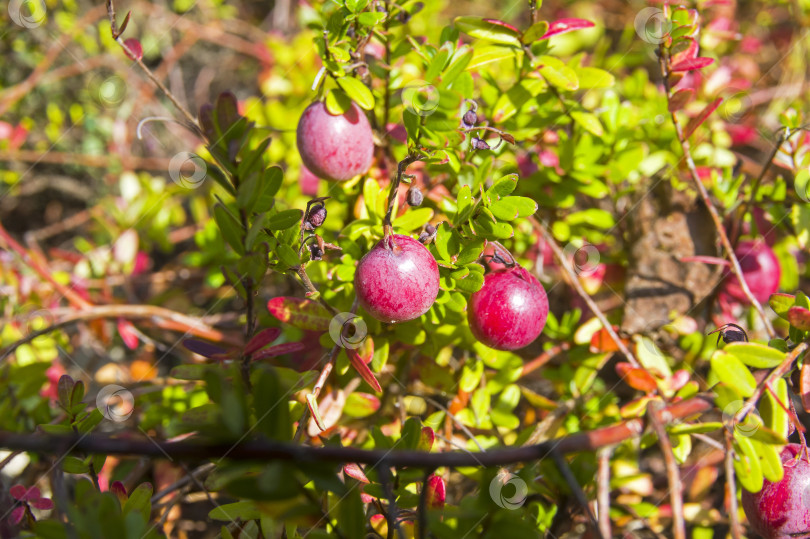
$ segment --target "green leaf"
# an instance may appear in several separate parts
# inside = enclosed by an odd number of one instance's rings
[[[285,210],[269,217],[265,224],[266,228],[273,230],[281,230],[286,229],[300,222],[304,212],[299,209],[291,209],[289,210]]]
[[[366,110],[373,110],[375,102],[374,97],[370,89],[358,79],[350,77],[344,77],[337,79],[338,85],[345,91],[348,96],[362,108]]]
[[[242,226],[221,204],[217,203],[214,207],[214,217],[225,241],[239,254],[244,255],[245,253],[244,246],[242,240],[242,235],[244,232]]]
[[[293,248],[286,244],[281,244],[276,247],[275,252],[276,255],[281,262],[287,266],[291,267],[296,267],[300,265],[300,260],[299,256]]]
[[[474,55],[466,69],[469,71],[490,63],[514,58],[517,52],[514,48],[494,45],[493,46],[481,47],[476,47]]]
[[[280,296],[273,298],[269,301],[267,306],[269,313],[282,322],[289,324],[300,329],[314,331],[328,331],[332,317],[328,310],[322,305],[316,301],[301,298]]]
[[[498,240],[511,238],[514,234],[513,227],[505,223],[497,222],[492,222],[486,215],[481,215],[475,219],[476,230],[476,234],[488,239],[494,239]]]
[[[368,4],[370,0],[345,0],[345,4],[347,8],[353,13],[357,14],[363,11]]]
[[[291,437],[291,427],[290,410],[286,393],[283,391],[277,375],[275,369],[262,371],[253,389],[255,410],[258,430],[270,439],[285,441]]]
[[[148,522],[151,511],[151,497],[153,493],[153,488],[151,483],[141,483],[129,496],[123,507],[123,514],[126,515],[132,512],[140,513],[144,520]]]
[[[530,216],[537,211],[537,203],[532,199],[527,197],[509,196],[496,201],[492,203],[489,209],[498,219],[503,220],[511,221],[518,218]]]
[[[343,91],[338,89],[331,89],[326,93],[325,102],[326,107],[329,113],[336,116],[343,115],[351,109],[352,101],[350,97]]]
[[[474,238],[471,242],[465,243],[455,261],[455,264],[460,265],[468,264],[477,260],[483,251],[485,243],[485,240],[481,238]]]
[[[509,174],[495,181],[491,187],[486,192],[489,197],[495,199],[499,199],[510,195],[515,190],[519,178],[517,174]]]
[[[686,424],[685,423],[672,425],[669,429],[670,433],[678,435],[689,434],[702,434],[715,431],[723,428],[723,422],[702,422],[704,423]]]
[[[755,368],[765,369],[775,367],[783,362],[786,357],[786,353],[780,351],[765,345],[757,343],[745,342],[735,342],[725,346],[724,351],[733,355],[745,365]]]
[[[213,520],[226,521],[230,522],[236,520],[250,521],[261,518],[262,514],[254,501],[248,500],[220,505],[209,512],[208,517]]]
[[[462,16],[454,19],[454,26],[464,33],[476,38],[492,42],[506,45],[521,46],[519,37],[521,33],[505,23],[496,20],[470,16]]]
[[[465,45],[460,48],[456,52],[451,59],[449,64],[442,75],[442,81],[440,86],[443,88],[450,86],[454,82],[470,63],[473,57],[473,50],[469,45]]]
[[[475,272],[469,272],[465,277],[455,281],[456,288],[465,292],[474,293],[481,289],[484,283],[484,278],[483,274]]]
[[[265,212],[269,210],[274,206],[275,200],[274,198],[282,184],[283,178],[283,172],[281,168],[277,166],[271,166],[264,170],[261,176],[261,182],[258,184],[253,205],[253,210],[257,212]]]
[[[362,25],[369,26],[374,26],[382,23],[385,18],[386,14],[381,12],[364,12],[359,14],[357,19]]]
[[[169,375],[173,378],[184,380],[203,380],[205,375],[209,368],[209,366],[204,364],[189,364],[187,365],[179,365],[172,368]]]
[[[772,386],[773,391],[776,395],[776,397],[766,390],[760,403],[760,415],[765,426],[772,430],[780,436],[786,439],[789,434],[789,428],[790,420],[786,409],[790,404],[786,380],[780,377]]]
[[[535,23],[531,26],[525,31],[520,39],[521,42],[525,44],[530,44],[535,41],[541,38],[548,30],[549,26],[548,22],[544,21],[540,21]]]
[[[580,89],[590,89],[612,87],[615,83],[615,79],[613,75],[607,71],[601,69],[590,67],[579,67],[575,69],[579,84]]]
[[[637,344],[636,348],[638,359],[642,366],[664,378],[672,376],[670,367],[665,357],[659,348],[654,344],[652,340],[646,337],[636,337]]]
[[[752,440],[756,453],[760,461],[760,465],[764,478],[772,482],[780,482],[784,475],[784,472],[780,456],[781,447],[774,445],[762,443]]]
[[[574,91],[579,88],[579,82],[575,71],[556,58],[549,56],[541,56],[536,60],[540,66],[538,70],[548,83],[555,87],[563,90]]]
[[[573,111],[570,113],[573,120],[587,131],[595,136],[600,137],[604,135],[604,131],[600,121],[594,114],[580,111]]]
[[[402,215],[397,217],[393,222],[393,226],[405,232],[409,232],[420,228],[430,221],[433,216],[434,212],[432,209],[425,207],[423,208],[410,209]]]
[[[81,459],[75,457],[69,456],[65,456],[62,462],[62,468],[66,473],[77,474],[83,474],[88,473],[89,469],[89,465]]]
[[[737,357],[718,349],[711,358],[711,368],[716,374],[718,379],[734,388],[744,397],[750,397],[756,389],[756,381],[751,373]]]
[[[788,311],[795,303],[795,296],[788,294],[777,293],[770,296],[769,300],[769,304],[776,314],[786,320]]]
[[[365,537],[366,533],[366,521],[364,511],[364,507],[358,486],[358,482],[351,478],[346,478],[346,484],[349,488],[347,494],[341,497],[338,503],[338,520],[340,523],[340,530],[347,537]]]
[[[753,443],[750,439],[735,433],[735,449],[739,458],[734,460],[734,467],[736,474],[738,480],[743,487],[750,492],[759,492],[763,485],[763,476],[760,461]]]

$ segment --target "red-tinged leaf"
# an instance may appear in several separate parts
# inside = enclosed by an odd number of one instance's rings
[[[361,501],[365,504],[369,504],[374,502],[375,498],[361,491]],[[381,519],[384,521],[385,516],[380,514],[376,514],[371,517],[370,521],[372,524],[372,526]],[[381,518],[374,518],[379,517]]]
[[[715,60],[713,58],[705,57],[697,57],[699,58],[687,59],[671,66],[671,71],[675,73],[688,71],[700,69],[712,64]]]
[[[18,498],[23,501],[32,501],[37,500],[41,498],[41,493],[39,488],[35,486],[31,486],[33,487],[28,488],[22,498]]]
[[[349,476],[363,483],[369,484],[370,482],[366,476],[361,468],[357,464],[351,463],[344,466],[344,473]]]
[[[601,328],[592,335],[590,343],[590,351],[593,353],[597,353],[616,352],[620,350],[605,328]],[[626,339],[621,339],[627,346],[630,342]],[[613,326],[613,330],[618,330],[618,326]]]
[[[318,428],[322,431],[326,430],[326,427],[320,414],[317,401],[317,397],[311,393],[306,396],[307,403],[312,417],[316,424]]]
[[[673,391],[678,391],[687,384],[690,380],[691,376],[689,372],[685,370],[681,369],[681,370],[676,371],[668,381],[669,389]]]
[[[127,501],[128,497],[126,489],[124,485],[121,481],[114,481],[110,486],[109,490],[118,498],[121,505],[123,508],[123,504]]]
[[[358,348],[357,346],[357,351],[360,356],[366,364],[370,363],[373,358],[374,350],[374,344],[373,340],[370,336],[366,336],[362,342]]]
[[[804,363],[800,371],[800,379],[799,390],[803,408],[806,412],[810,413],[810,363]]]
[[[686,138],[690,137],[693,132],[718,108],[722,101],[722,98],[716,98],[713,102],[709,104],[695,117],[690,120],[686,127],[684,135]]]
[[[15,525],[20,523],[25,513],[25,506],[20,506],[16,507],[12,510],[10,518]]]
[[[433,475],[428,478],[426,487],[427,489],[427,506],[436,509],[440,509],[444,507],[446,496],[446,489],[444,480],[439,475]]]
[[[211,343],[195,339],[186,339],[182,341],[182,345],[187,349],[192,352],[207,358],[216,358],[228,355],[228,350],[219,346],[215,345]]]
[[[141,43],[137,39],[133,38],[129,38],[124,41],[124,45],[127,47],[124,50],[126,56],[132,60],[141,60],[143,57],[143,51]]]
[[[676,64],[687,60],[691,60],[697,58],[698,54],[698,45],[697,40],[691,37],[685,37],[689,44],[687,48],[683,50],[672,55],[671,60],[671,64]]]
[[[13,486],[12,486],[9,492],[16,500],[24,500],[27,490],[25,486],[18,484]]]
[[[327,309],[322,305],[316,301],[300,298],[282,296],[271,299],[268,303],[268,309],[271,314],[279,320],[301,329],[316,331],[328,331],[332,317]]]
[[[376,392],[381,393],[382,389],[379,383],[373,373],[368,366],[360,356],[355,349],[347,348],[345,350],[352,366],[358,373]]]
[[[550,23],[547,32],[539,39],[547,39],[553,36],[576,30],[593,27],[595,23],[583,19],[573,18],[565,18]]]
[[[260,350],[252,355],[252,360],[255,361],[262,360],[304,350],[306,347],[305,343],[301,342],[290,342],[288,343],[283,343]]]
[[[800,331],[810,331],[810,310],[803,307],[793,306],[788,309],[787,314],[787,319],[790,324]]]
[[[435,441],[435,433],[431,427],[426,426],[422,428],[420,441],[417,448],[421,451],[429,452],[432,448]]]
[[[118,332],[128,349],[133,350],[137,348],[139,339],[135,329],[132,323],[122,318],[119,318],[117,324]]]
[[[646,392],[651,392],[657,389],[657,381],[646,370],[634,367],[628,363],[618,363],[616,366],[616,372],[627,384],[635,389]]]
[[[521,33],[519,29],[501,20],[488,18],[484,18],[482,22],[490,24],[494,26],[498,26],[508,30],[517,34]]]
[[[45,498],[40,498],[31,502],[31,505],[37,509],[44,510],[48,510],[52,509],[54,505],[51,499]]]
[[[268,328],[257,333],[245,347],[244,354],[249,355],[263,348],[273,342],[281,335],[281,328]]]
[[[677,90],[670,98],[668,108],[669,112],[674,112],[680,110],[692,99],[695,94],[695,90],[690,88]]]

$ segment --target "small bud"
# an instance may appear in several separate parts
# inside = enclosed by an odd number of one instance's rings
[[[133,38],[129,38],[124,41],[124,45],[127,47],[124,50],[125,55],[132,60],[141,60],[143,57],[143,51],[141,43],[137,39]]]
[[[321,226],[324,222],[327,216],[327,211],[323,205],[318,205],[311,209],[304,224],[304,228],[307,230],[313,230]]]
[[[424,244],[427,244],[431,242],[435,236],[437,231],[434,225],[428,224],[420,235],[418,241]]]
[[[316,261],[322,260],[323,255],[323,251],[318,244],[310,244],[309,247],[311,260]]]
[[[415,186],[411,186],[407,192],[407,203],[412,207],[420,206],[422,203],[424,198],[422,192]]]
[[[435,234],[437,229],[436,228],[434,225],[430,224],[427,224],[424,231],[431,235],[433,235]]]
[[[462,118],[462,122],[465,128],[472,128],[477,124],[478,120],[477,114],[474,110],[470,109],[464,114]]]
[[[418,240],[420,243],[425,244],[429,239],[429,235],[428,233],[423,231],[423,232],[419,234]]]
[[[477,137],[473,137],[471,140],[471,144],[473,149],[480,150],[490,150],[490,145],[484,141]]]

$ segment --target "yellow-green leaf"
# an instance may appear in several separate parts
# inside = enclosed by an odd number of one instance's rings
[[[345,91],[348,96],[362,108],[366,110],[373,110],[375,101],[374,97],[370,89],[358,79],[350,77],[342,77],[337,80],[339,86]]]
[[[776,349],[763,344],[747,342],[735,342],[725,346],[724,351],[733,355],[744,364],[756,368],[772,368],[782,363],[786,357],[785,353]]]
[[[750,397],[754,392],[756,388],[756,381],[751,373],[745,365],[735,356],[723,351],[718,351],[711,357],[711,368],[717,375],[720,380],[734,388],[744,397]]]

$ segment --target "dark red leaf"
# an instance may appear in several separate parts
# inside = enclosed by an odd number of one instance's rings
[[[215,358],[218,356],[222,356],[227,354],[228,350],[208,342],[195,339],[186,339],[182,341],[182,345],[191,352],[195,353],[207,358]]]
[[[9,492],[15,499],[20,500],[24,500],[27,490],[25,486],[18,484],[13,486],[12,486]]]
[[[351,348],[346,348],[345,350],[352,366],[358,373],[376,392],[381,393],[382,389],[379,383],[371,370],[360,356],[357,351]]]
[[[127,57],[133,60],[141,60],[143,57],[143,51],[141,43],[137,39],[133,38],[128,38],[123,42],[125,46],[124,51]]]
[[[788,309],[787,314],[787,318],[790,324],[801,331],[810,331],[810,310],[799,306],[793,306]]]
[[[110,486],[109,491],[115,494],[122,506],[127,501],[128,497],[126,489],[124,485],[121,481],[114,481]]]
[[[49,510],[53,508],[53,503],[51,499],[45,498],[40,498],[32,501],[31,505],[36,508],[42,510]]]
[[[268,328],[257,333],[245,347],[244,352],[245,354],[249,355],[263,348],[273,342],[281,335],[281,328]]]
[[[718,108],[722,101],[722,98],[716,98],[713,102],[708,105],[695,117],[690,120],[686,127],[684,135],[688,139],[694,131]]]
[[[676,91],[670,98],[668,106],[669,112],[674,112],[681,109],[692,99],[695,94],[695,90],[690,88],[687,88]]]
[[[539,39],[547,39],[553,36],[580,29],[588,28],[594,26],[593,22],[582,19],[574,18],[565,18],[550,23],[547,32]]]
[[[700,69],[712,64],[715,60],[713,58],[703,57],[699,57],[691,59],[687,59],[671,66],[671,71],[675,73]]]
[[[256,361],[270,358],[286,354],[300,351],[305,349],[306,345],[302,342],[290,342],[288,343],[284,343],[269,347],[259,351],[253,354],[252,360]]]
[[[682,51],[676,53],[672,55],[671,60],[671,64],[677,64],[686,60],[696,59],[698,55],[698,45],[697,40],[691,37],[685,37],[689,44],[687,48]]]
[[[25,506],[21,505],[14,508],[11,513],[11,521],[15,524],[19,524],[22,520],[25,513]]]

